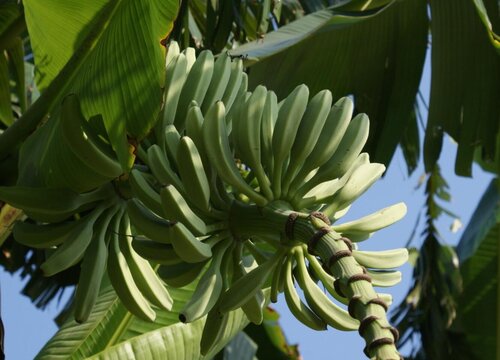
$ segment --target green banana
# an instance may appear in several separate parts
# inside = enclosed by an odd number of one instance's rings
[[[337,178],[343,175],[349,168],[361,152],[368,137],[369,129],[369,122],[368,117],[364,114],[359,114],[351,121],[342,139],[335,152],[317,171],[312,178],[308,179],[306,183],[297,190],[296,194],[291,186],[289,196],[300,196],[306,193],[311,189],[322,182]]]
[[[367,270],[367,274],[371,277],[373,286],[382,287],[390,287],[395,285],[399,283],[402,279],[402,275],[400,271],[379,271]]]
[[[272,148],[275,167],[274,167],[272,184],[275,198],[281,198],[281,188],[283,167],[276,164],[285,164],[290,155],[291,150],[302,118],[306,110],[309,94],[308,86],[302,85],[298,85],[284,101],[279,111],[277,120],[274,129],[272,140]]]
[[[397,203],[397,204],[387,207],[376,212],[356,220],[337,225],[333,225],[332,229],[337,232],[343,234],[348,234],[371,233],[375,232],[391,225],[398,221],[405,216],[407,209],[405,203]]]
[[[196,50],[190,46],[182,51],[182,54],[185,55],[187,62],[187,72],[188,74],[191,70],[193,66],[196,61]]]
[[[42,248],[50,248],[64,243],[71,235],[74,229],[83,220],[81,219],[76,221],[70,221],[52,224],[44,224],[44,225],[25,222],[26,221],[17,221],[13,228],[13,233],[15,240],[23,245],[39,249]]]
[[[107,211],[106,215],[100,218],[98,222],[94,225],[94,231],[91,242],[86,251],[81,267],[80,275],[77,287],[75,293],[74,303],[75,309],[75,320],[80,323],[87,320],[97,299],[102,279],[106,271],[106,267],[108,254],[107,243],[107,238],[109,234],[107,230],[111,220],[119,211],[118,207],[114,207]]]
[[[314,148],[307,158],[304,162],[302,167],[291,183],[289,190],[298,189],[303,183],[303,181],[310,172],[326,163],[335,153],[350,123],[354,106],[352,102],[349,98],[344,97],[336,102],[331,109],[319,136]]]
[[[195,206],[204,211],[209,212],[210,208],[209,204],[210,198],[210,187],[208,179],[204,169],[202,160],[196,146],[191,138],[183,136],[180,141],[177,156],[177,166],[182,181],[186,189],[189,189],[189,199]]]
[[[285,299],[289,309],[296,318],[305,325],[314,330],[326,330],[327,324],[319,317],[305,304],[301,300],[295,288],[293,278],[292,272],[293,256],[290,255],[285,262],[283,274],[284,284],[284,291]]]
[[[87,216],[78,220],[67,235],[65,241],[50,256],[40,267],[45,276],[51,276],[64,270],[78,263],[83,257],[95,233],[94,226],[97,226],[96,222],[105,210],[105,206],[100,206]],[[107,210],[108,215],[103,216],[106,220],[109,216],[110,210]]]
[[[110,196],[110,186],[103,186],[89,192],[80,194],[70,190],[62,188],[45,188],[14,186],[0,186],[0,199],[16,208],[22,209],[28,215],[34,219],[43,222],[58,222],[66,219],[86,206],[103,200]]]
[[[167,66],[180,55],[180,48],[177,42],[175,41],[170,41],[167,46],[167,49],[165,59],[165,66]],[[169,79],[168,76],[167,79]]]
[[[163,265],[159,267],[158,273],[159,275],[167,285],[177,288],[183,287],[189,284],[195,280],[200,274],[204,268],[207,262],[191,263],[182,262],[177,264],[171,265]]]
[[[397,249],[382,251],[365,251],[353,250],[352,253],[354,257],[359,264],[368,268],[379,269],[390,269],[400,267],[408,261],[408,252],[406,248]]]
[[[206,112],[210,106],[216,102],[221,100],[225,92],[226,87],[230,79],[231,73],[231,61],[229,56],[225,53],[221,53],[215,62],[214,67],[212,79],[209,86],[202,104],[202,108],[203,112]]]
[[[178,104],[177,111],[174,122],[175,127],[182,132],[185,127],[185,119],[189,103],[193,100],[200,104],[202,104],[211,81],[214,69],[214,59],[212,53],[207,50],[201,52],[190,70],[181,92]]]
[[[169,229],[168,236],[170,241],[175,251],[182,260],[189,263],[203,262],[211,257],[212,253],[210,245],[199,240],[181,223],[177,222]]]
[[[207,355],[210,351],[219,341],[223,335],[225,330],[226,330],[229,318],[229,313],[221,314],[216,307],[208,313],[203,330],[200,345],[200,352],[203,356]]]
[[[161,199],[161,205],[163,209],[163,213],[164,217],[171,221],[180,222],[187,226],[189,230],[198,236],[204,236],[207,232],[207,228],[205,222],[193,212],[185,200],[173,185],[167,185],[161,189],[160,195]]]
[[[260,190],[268,200],[273,200],[273,195],[270,185],[270,181],[265,173],[261,160],[261,136],[262,118],[267,96],[267,89],[263,86],[258,86],[254,91],[246,103],[242,107],[241,111],[238,117],[234,117],[233,122],[233,126],[237,125],[237,132],[235,141],[237,142],[241,158],[253,171],[259,183]]]
[[[242,178],[232,156],[228,141],[226,125],[224,113],[225,113],[224,106],[221,102],[217,102],[208,110],[202,130],[205,147],[208,157],[210,161],[216,169],[220,177],[226,182],[247,196],[259,206],[263,206],[267,204],[267,200],[259,194],[254,191]]]
[[[70,150],[82,161],[87,164],[97,173],[110,179],[116,178],[122,174],[122,169],[116,157],[110,157],[99,145],[96,141],[96,137],[92,135],[89,127],[83,128],[83,124],[87,122],[82,112],[79,100],[75,93],[65,97],[61,106],[61,124],[62,134]]]
[[[184,188],[180,179],[176,172],[172,168],[169,161],[167,156],[156,143],[148,148],[147,155],[147,159],[148,165],[156,179],[163,185],[171,184],[174,186],[182,193]]]
[[[221,262],[226,251],[230,244],[230,241],[223,241],[220,245],[216,247],[210,264],[200,279],[193,294],[180,313],[179,316],[180,321],[184,323],[190,323],[206,315],[214,306],[218,300],[223,288],[223,278],[221,272]]]
[[[157,315],[138,287],[129,266],[129,259],[126,258],[120,247],[120,240],[119,231],[123,230],[120,225],[120,219],[117,219],[114,228],[114,232],[109,236],[110,240],[107,267],[108,275],[112,285],[121,301],[127,309],[136,316],[146,321],[154,321]]]
[[[155,271],[148,262],[139,256],[135,251],[132,245],[132,236],[130,226],[130,222],[127,216],[124,216],[120,222],[119,241],[120,249],[123,254],[135,282],[140,291],[146,298],[150,302],[168,311],[172,310],[173,300],[164,285],[158,277]]]
[[[240,87],[242,82],[244,72],[243,71],[243,64],[240,58],[238,60],[231,62],[231,70],[229,79],[223,95],[221,100],[225,105],[227,110],[230,111],[237,96]]]
[[[295,277],[304,293],[307,302],[313,311],[324,321],[329,325],[337,329],[346,331],[357,330],[359,326],[359,321],[351,317],[346,310],[341,308],[330,300],[310,277],[304,261],[304,256],[301,248],[298,248],[294,253],[297,264]]]
[[[164,265],[173,265],[181,263],[182,261],[175,252],[171,245],[157,242],[146,239],[135,238],[132,242],[132,246],[135,251],[142,257],[154,263]]]
[[[273,257],[246,274],[235,281],[227,291],[222,295],[219,306],[220,311],[224,313],[238,308],[245,304],[258,290],[261,290],[270,275],[278,264],[282,254],[278,252]]]
[[[186,57],[184,54],[180,54],[171,60],[171,61],[166,68],[166,87],[164,97],[163,118],[158,132],[161,134],[166,125],[173,125],[178,106],[180,94],[186,80],[188,71],[188,62]]]
[[[261,160],[269,179],[273,179],[273,171],[274,163],[272,145],[272,140],[274,128],[278,114],[278,103],[276,94],[272,91],[268,91],[263,111],[261,125]]]
[[[136,169],[132,169],[130,173],[129,180],[131,187],[132,191],[137,198],[146,206],[151,210],[160,216],[163,212],[160,196],[156,191],[150,184],[144,176],[143,173]]]
[[[326,208],[322,210],[324,214],[328,216],[344,208],[349,205],[360,196],[376,181],[380,178],[385,170],[385,166],[377,163],[369,163],[361,166],[355,169],[344,186],[339,191],[334,194],[330,203]]]
[[[132,224],[139,232],[152,240],[162,243],[170,243],[171,239],[170,233],[173,226],[172,223],[156,215],[146,207],[137,199],[130,199],[127,203],[127,212]]]
[[[165,143],[165,147],[166,153],[168,157],[168,161],[173,170],[177,170],[177,153],[181,136],[178,131],[174,125],[167,125],[164,129]]]
[[[263,312],[266,305],[266,298],[264,293],[260,288],[247,302],[242,305],[242,309],[249,320],[251,322],[259,326],[263,321]]]
[[[205,153],[203,146],[202,131],[202,127],[204,120],[204,118],[200,108],[196,102],[192,101],[189,108],[186,118],[186,135],[192,139],[197,148],[200,155]]]
[[[323,90],[314,96],[309,103],[300,123],[295,140],[292,147],[290,157],[290,162],[286,173],[283,180],[282,189],[283,193],[287,194],[292,181],[303,166],[306,159],[313,150],[320,136],[332,105],[332,93],[328,90]]]

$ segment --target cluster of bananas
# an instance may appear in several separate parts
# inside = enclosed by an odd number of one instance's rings
[[[363,113],[352,118],[353,105],[350,99],[342,98],[334,104],[329,90],[321,91],[310,99],[308,88],[302,84],[280,103],[274,93],[261,86],[249,93],[241,60],[232,61],[226,53],[215,59],[208,50],[197,56],[191,47],[181,52],[176,43],[171,43],[167,54],[164,105],[152,137],[142,141],[135,151],[139,159],[129,173],[124,174],[107,142],[83,116],[75,95],[67,97],[61,107],[61,130],[71,155],[86,165],[81,174],[89,169],[102,176],[91,185],[74,186],[80,178],[58,188],[0,187],[0,199],[24,210],[36,223],[20,223],[13,229],[17,241],[36,248],[47,248],[48,257],[42,268],[48,276],[83,261],[75,300],[77,321],[85,321],[97,297],[100,282],[107,265],[109,278],[123,302],[134,315],[153,320],[155,315],[151,304],[170,310],[172,301],[161,281],[175,288],[197,281],[195,292],[178,316],[183,323],[207,317],[200,349],[205,355],[220,338],[232,310],[242,308],[249,320],[257,324],[262,322],[264,307],[283,291],[289,308],[298,320],[313,329],[322,330],[328,325],[343,330],[358,330],[367,342],[366,355],[391,360],[397,353],[394,346],[396,334],[385,316],[391,295],[375,293],[372,286],[392,286],[400,281],[401,274],[393,269],[407,261],[406,249],[377,252],[358,251],[356,243],[368,239],[375,232],[399,220],[406,212],[405,204],[397,204],[355,221],[338,225],[336,221],[348,211],[350,205],[380,177],[385,169],[383,165],[371,163],[362,149],[368,136],[369,120]],[[304,292],[305,303],[295,289],[295,281]],[[320,289],[320,281],[335,301]],[[347,311],[338,303],[348,305]]]

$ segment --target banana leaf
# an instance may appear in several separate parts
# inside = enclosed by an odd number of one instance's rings
[[[388,163],[411,120],[427,47],[428,24],[426,3],[418,0],[407,0],[395,2],[382,1],[374,2],[352,1],[340,7],[333,7],[310,14],[275,31],[267,34],[264,39],[246,44],[234,50],[230,54],[248,57],[248,63],[254,63],[249,70],[250,88],[262,83],[282,97],[289,92],[298,84],[303,83],[309,86],[312,94],[326,88],[332,91],[334,98],[351,95],[355,98],[356,111],[368,113],[371,121],[370,140],[366,148],[377,162]]]
[[[82,324],[78,324],[73,320],[67,322],[41,350],[36,358],[49,360],[66,359],[124,359],[128,358],[147,359],[200,359],[199,346],[205,318],[189,324],[183,324],[178,321],[178,313],[193,293],[195,284],[191,284],[181,289],[169,289],[174,300],[174,307],[171,312],[157,310],[157,317],[155,322],[146,322],[137,318],[128,312],[119,300],[111,287],[104,288],[88,321]],[[219,344],[206,358],[210,358],[224,347],[248,322],[243,312],[239,310],[231,313],[229,323]]]
[[[498,341],[498,318],[499,310],[498,287],[499,272],[498,261],[498,249],[500,237],[500,195],[498,179],[494,179],[482,197],[457,247],[463,281],[463,292],[459,299],[458,315],[461,327],[466,337],[466,343],[479,359],[496,359],[500,353],[500,345]]]
[[[160,42],[171,31],[178,8],[178,1],[114,0],[79,1],[73,0],[51,0],[42,2],[31,0],[23,1],[26,14],[26,19],[35,60],[37,85],[41,92],[47,91],[54,80],[65,82],[60,88],[61,93],[77,93],[81,99],[84,112],[88,117],[99,113],[103,115],[107,133],[124,167],[128,164],[127,136],[139,140],[145,136],[153,126],[160,108],[162,89],[164,78],[164,48]],[[56,76],[63,70],[68,74],[67,79],[60,79]],[[76,65],[72,68],[66,68],[65,64],[72,64],[71,59]],[[75,60],[75,54],[80,58]]]
[[[500,17],[497,0],[437,0],[431,0],[432,32],[432,49],[431,62],[432,72],[429,111],[424,147],[424,157],[426,169],[430,170],[438,158],[441,150],[444,132],[448,133],[459,145],[454,169],[458,175],[471,176],[471,168],[476,148],[480,149],[481,158],[487,163],[499,158],[497,142],[497,138],[500,128],[500,108],[498,104],[498,95],[500,91],[500,57],[497,49],[491,42],[492,33],[486,29],[476,9],[478,4],[482,4],[483,20],[487,10],[494,28],[500,26]]]

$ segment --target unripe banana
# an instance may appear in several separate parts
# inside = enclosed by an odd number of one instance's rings
[[[87,164],[97,173],[110,179],[116,178],[122,173],[122,169],[116,157],[117,156],[110,157],[107,152],[103,150],[99,143],[88,128],[84,129],[82,125],[87,122],[81,110],[80,102],[74,93],[65,97],[61,106],[61,128],[63,136],[70,150],[81,160]]]
[[[354,257],[359,264],[368,268],[379,269],[390,269],[400,267],[408,261],[408,251],[404,248],[397,249],[382,251],[365,251],[353,250],[352,253]]]
[[[193,100],[199,104],[203,104],[203,101],[211,81],[214,69],[214,59],[212,53],[207,50],[201,52],[190,70],[181,92],[177,108],[174,124],[178,130],[182,132],[185,127],[185,119],[189,103]]]
[[[173,170],[176,171],[177,169],[177,153],[181,136],[178,131],[174,125],[168,125],[164,128],[165,144],[165,149],[168,157],[168,161]]]
[[[305,304],[301,300],[295,288],[292,272],[293,256],[289,256],[285,262],[284,275],[284,289],[285,299],[289,309],[296,318],[305,325],[314,330],[326,330],[327,324],[320,318]]]
[[[212,253],[210,245],[201,241],[194,236],[182,223],[178,222],[171,227],[168,236],[170,237],[170,241],[175,251],[182,260],[189,263],[203,262],[211,257]]]
[[[263,321],[263,313],[266,303],[266,298],[263,291],[259,289],[247,302],[242,305],[242,309],[247,317],[249,321],[259,326]]]
[[[221,274],[221,262],[226,251],[230,244],[230,241],[223,241],[220,245],[216,247],[210,265],[200,279],[191,298],[181,311],[179,315],[180,322],[188,323],[192,322],[206,315],[214,306],[218,300],[223,288],[223,278]]]
[[[186,57],[184,54],[180,54],[167,65],[166,70],[166,86],[164,98],[163,118],[159,125],[158,132],[163,138],[163,133],[165,126],[173,124],[178,107],[179,98],[183,87],[187,77],[188,69],[188,62]]]
[[[290,161],[282,186],[284,195],[288,193],[290,184],[301,168],[305,165],[304,162],[313,150],[320,136],[332,105],[332,93],[328,90],[323,90],[314,96],[309,103],[305,113],[300,123],[295,140],[292,147],[290,157]]]
[[[45,225],[29,223],[24,221],[16,221],[13,229],[13,233],[15,240],[23,245],[39,249],[44,248],[50,248],[61,244],[68,240],[73,232],[73,231],[83,219],[78,220],[52,224],[43,224]]]
[[[399,283],[402,279],[402,275],[400,271],[379,271],[367,270],[367,274],[371,277],[373,286],[380,287],[390,287],[395,285]]]
[[[166,67],[174,60],[179,56],[180,52],[180,48],[177,42],[175,41],[171,41],[168,43],[165,60],[165,65]]]
[[[205,355],[209,353],[212,348],[218,343],[222,336],[227,326],[229,318],[229,313],[223,314],[220,313],[217,308],[213,308],[208,314],[203,330],[200,346],[200,351],[201,355]]]
[[[164,285],[158,277],[156,273],[148,262],[139,256],[134,250],[132,246],[132,235],[130,227],[130,223],[128,217],[124,216],[121,221],[120,226],[119,237],[120,249],[124,256],[134,280],[139,290],[151,303],[168,311],[172,310],[173,300]]]
[[[172,223],[158,216],[146,207],[137,199],[130,199],[127,203],[127,212],[133,226],[142,234],[152,240],[162,243],[170,243],[171,239],[170,233],[173,225]]]
[[[276,95],[273,91],[268,91],[262,116],[261,129],[261,154],[262,152],[261,160],[265,170],[269,178],[273,179],[273,172],[274,162],[272,146],[272,139],[275,125],[278,115],[278,104]]]
[[[156,143],[148,148],[147,157],[148,165],[156,179],[163,185],[171,184],[182,193],[184,192],[184,188],[180,179],[176,172],[172,168],[169,161],[167,156]]]
[[[179,288],[183,287],[189,284],[195,280],[200,274],[204,268],[207,262],[192,263],[188,263],[182,262],[177,264],[171,265],[164,265],[159,267],[158,273],[167,285],[172,287]]]
[[[281,187],[283,167],[279,165],[284,164],[287,160],[290,154],[302,117],[306,110],[309,93],[307,86],[299,84],[285,100],[279,111],[278,117],[274,129],[272,143],[273,154],[275,167],[274,168],[272,185],[275,198],[280,198],[281,194]]]
[[[163,212],[160,196],[153,187],[152,187],[144,176],[143,173],[136,169],[132,169],[130,173],[129,180],[131,187],[132,191],[137,198],[147,207],[155,213],[161,215]]]
[[[12,186],[7,187],[0,186],[0,200],[22,210],[33,219],[43,222],[58,222],[64,220],[84,207],[103,200],[110,197],[110,186],[103,186],[95,190],[85,193],[80,194],[67,189],[53,188],[40,188],[34,187]]]
[[[333,230],[339,233],[344,234],[373,233],[391,225],[398,221],[405,216],[407,209],[405,203],[398,203],[356,220],[337,225],[336,224],[332,226]]]
[[[117,215],[119,208],[115,207],[107,211],[106,215],[100,218],[98,222],[94,225],[94,233],[90,244],[87,249],[81,268],[79,280],[75,293],[74,303],[75,309],[75,320],[80,323],[87,320],[97,299],[102,279],[106,271],[106,267],[108,254],[107,243],[107,239],[108,234],[107,230],[112,218]]]
[[[68,234],[67,239],[51,255],[40,267],[45,276],[51,276],[62,271],[63,271],[76,264],[82,259],[94,235],[94,225],[98,219],[105,210],[105,206],[100,206],[87,216],[78,220],[75,225]],[[110,217],[109,215],[105,215],[104,218]],[[107,210],[108,214],[111,210]]]
[[[137,285],[129,267],[129,263],[123,253],[119,245],[119,238],[118,233],[120,229],[119,223],[121,219],[118,219],[117,224],[114,228],[115,232],[110,235],[110,241],[107,267],[110,280],[112,285],[124,306],[132,313],[136,316],[146,321],[154,321],[156,317],[156,313],[151,307],[146,299],[141,292]]]
[[[313,150],[304,163],[304,165],[291,183],[290,190],[296,189],[302,185],[303,181],[311,171],[319,167],[329,160],[335,153],[343,137],[350,122],[354,106],[352,102],[349,98],[341,98],[332,107],[323,127],[320,135]]]
[[[230,58],[227,53],[221,53],[215,62],[213,73],[213,76],[205,96],[202,106],[203,112],[206,112],[211,105],[213,105],[217,101],[223,100],[222,99],[231,76],[231,62]]]
[[[154,263],[164,265],[172,265],[181,263],[182,261],[174,250],[172,246],[168,244],[160,243],[152,240],[135,238],[132,242],[133,249],[142,257]]]
[[[193,212],[185,200],[173,185],[167,185],[161,189],[161,203],[163,210],[164,217],[171,221],[180,222],[187,226],[189,230],[197,236],[202,236],[207,234],[207,228],[205,222]]]
[[[351,317],[346,310],[342,309],[328,298],[314,282],[310,277],[304,262],[304,257],[302,251],[302,249],[298,248],[295,253],[295,258],[297,262],[296,272],[295,276],[300,286],[303,291],[307,302],[314,312],[324,321],[329,325],[337,329],[346,331],[357,330],[359,326],[359,321]]]
[[[236,98],[243,79],[243,64],[240,58],[239,60],[233,61],[232,60],[230,77],[222,97],[222,101],[225,105],[228,111],[231,109]]]
[[[187,72],[188,74],[191,70],[196,61],[196,50],[190,46],[182,51],[182,54],[186,56],[187,62]]]
[[[210,187],[208,179],[204,169],[202,160],[196,146],[191,138],[183,136],[180,141],[177,156],[177,166],[182,182],[186,189],[189,189],[188,195],[190,200],[195,206],[204,211],[209,212],[210,208],[209,204],[210,198]]]
[[[282,254],[278,253],[272,258],[268,260],[234,282],[228,290],[222,295],[219,306],[220,311],[224,313],[239,308],[249,300],[257,291],[261,289],[272,272],[279,262]]]
[[[267,200],[259,194],[254,191],[242,178],[232,156],[228,141],[227,132],[224,113],[225,113],[224,106],[220,101],[211,107],[206,115],[202,130],[205,147],[209,160],[217,170],[220,177],[226,182],[247,196],[260,206],[267,204]]]

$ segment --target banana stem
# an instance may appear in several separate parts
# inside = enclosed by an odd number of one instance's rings
[[[387,305],[377,294],[373,288],[370,277],[352,255],[351,241],[334,232],[326,222],[328,220],[318,213],[305,216],[292,211],[275,209],[270,206],[264,208],[235,201],[232,205],[229,220],[231,231],[235,236],[243,239],[248,237],[280,232],[284,232],[289,242],[282,242],[283,248],[296,246],[304,242],[308,247],[308,252],[320,257],[322,262],[336,280],[335,286],[347,300],[349,314],[360,322],[359,332],[366,342],[365,353],[368,358],[378,360],[399,360],[401,357],[395,345],[398,335],[396,329],[391,326],[387,319]]]
[[[339,283],[336,284],[343,294],[349,301],[348,306],[349,314],[360,321],[359,332],[366,342],[365,353],[368,358],[379,360],[399,360],[401,357],[395,345],[398,337],[397,330],[390,325],[387,319],[387,305],[377,294],[373,288],[370,277],[365,273],[365,269],[357,263],[351,252],[351,245],[350,240],[341,237],[332,231],[329,226],[320,220],[316,219],[311,222],[316,231],[308,243],[309,251],[318,255]]]

